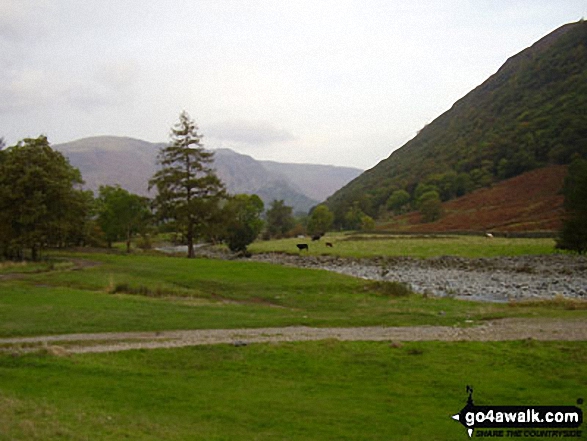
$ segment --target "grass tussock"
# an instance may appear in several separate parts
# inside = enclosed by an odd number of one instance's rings
[[[373,292],[385,297],[407,297],[413,293],[407,284],[399,282],[389,281],[376,281],[368,283],[365,287],[365,290]]]
[[[27,266],[29,263],[26,261],[0,261],[0,269],[4,269],[21,268]]]
[[[511,307],[537,307],[568,310],[587,310],[587,300],[570,298],[565,297],[558,293],[556,296],[550,299],[525,300],[521,301],[513,301],[508,304]]]
[[[121,282],[115,283],[111,280],[105,291],[110,294],[125,294],[159,298],[166,297],[192,297],[193,293],[188,290],[180,288],[166,287],[160,286],[149,287],[141,284],[137,285],[133,285],[127,282]]]
[[[25,261],[0,261],[0,274],[24,274],[29,273],[29,274],[49,272],[52,271],[62,271],[71,269],[76,265],[70,261],[53,261],[49,260],[36,262],[24,260]]]

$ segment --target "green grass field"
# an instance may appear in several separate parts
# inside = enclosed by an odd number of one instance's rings
[[[449,418],[461,409],[466,400],[465,385],[473,384],[477,404],[548,405],[572,405],[585,394],[587,383],[587,346],[586,342],[408,343],[396,348],[385,342],[341,342],[326,340],[321,342],[257,344],[239,348],[229,345],[115,353],[59,356],[49,351],[27,354],[12,350],[0,354],[0,440],[339,440],[468,439],[463,427]],[[369,282],[319,270],[306,270],[246,261],[223,261],[137,255],[58,253],[47,263],[24,265],[5,264],[0,267],[0,333],[1,337],[113,331],[142,331],[306,325],[314,326],[423,325],[469,326],[487,319],[511,316],[578,318],[587,315],[581,304],[562,302],[517,306],[477,303],[408,295],[396,286]],[[347,242],[363,249],[388,245],[388,241],[368,240]],[[436,248],[438,239],[419,240],[419,250]],[[540,247],[541,240],[523,246]]]
[[[248,248],[254,253],[269,252],[283,252],[297,254],[296,243],[309,243],[309,251],[302,251],[311,255],[334,255],[351,257],[407,256],[424,258],[448,255],[472,258],[481,257],[512,256],[531,254],[550,254],[555,252],[555,240],[547,238],[542,239],[508,238],[496,237],[492,239],[480,236],[447,235],[429,236],[397,235],[378,235],[351,233],[327,233],[320,241],[312,242],[310,238],[300,239],[295,238],[267,241],[257,241]],[[332,243],[332,248],[325,246],[326,241]]]
[[[135,351],[96,355],[78,355],[62,358],[42,354],[14,357],[0,354],[0,439],[139,440],[468,440],[464,427],[449,418],[464,406],[466,399],[465,385],[474,384],[476,404],[542,405],[547,404],[574,405],[587,389],[587,343],[541,343],[530,341],[502,343],[410,343],[396,349],[387,343],[342,343],[328,340],[308,343],[257,344],[239,348],[225,345],[167,350]]]
[[[23,274],[18,266],[19,278],[0,280],[0,337],[86,332],[129,331],[156,331],[160,330],[290,326],[295,325],[342,327],[376,325],[400,326],[413,325],[466,325],[490,318],[513,316],[553,316],[574,317],[586,315],[587,310],[577,308],[577,304],[561,302],[547,306],[533,305],[513,307],[509,305],[458,301],[450,298],[427,298],[417,295],[406,295],[393,284],[367,281],[325,271],[301,269],[247,261],[224,261],[209,259],[191,259],[136,255],[92,254],[74,255],[75,259],[94,262],[93,266],[77,270],[62,260],[45,272]]]

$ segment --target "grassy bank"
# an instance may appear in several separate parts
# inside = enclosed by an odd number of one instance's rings
[[[342,342],[327,340],[318,342],[211,346],[101,354],[55,356],[63,352],[50,350],[23,355],[15,348],[0,354],[0,440],[123,440],[359,440],[466,439],[464,428],[449,417],[461,409],[466,401],[465,385],[474,385],[476,404],[575,404],[587,384],[587,343],[579,342],[436,343]],[[308,325],[312,326],[423,325],[468,326],[487,319],[509,316],[546,316],[581,317],[587,314],[581,303],[561,301],[517,305],[475,303],[410,295],[401,286],[366,281],[318,270],[307,270],[247,261],[224,261],[137,255],[59,253],[49,263],[8,265],[0,267],[0,336],[59,334],[72,333]],[[333,249],[340,253],[344,243],[364,250],[394,243],[392,239],[342,240],[343,235]],[[438,250],[438,239],[411,239],[423,254],[425,248]]]
[[[75,271],[72,265],[59,264],[38,273],[23,273],[19,266],[16,278],[0,278],[0,336],[10,336],[118,331],[156,331],[160,330],[290,326],[295,325],[341,327],[378,325],[397,326],[429,324],[467,326],[480,320],[508,316],[584,316],[587,312],[580,304],[561,301],[544,305],[539,302],[514,308],[508,305],[467,302],[446,298],[427,298],[417,295],[407,295],[405,288],[392,283],[371,282],[319,270],[307,270],[246,261],[222,261],[207,259],[188,259],[152,256],[92,254],[88,255],[75,255],[68,260],[94,264]]]

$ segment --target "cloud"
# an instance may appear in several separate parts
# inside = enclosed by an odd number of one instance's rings
[[[99,65],[94,70],[93,75],[85,81],[79,78],[69,85],[64,87],[63,94],[69,105],[89,111],[111,106],[120,106],[132,100],[134,96],[133,89],[136,80],[138,69],[134,62],[126,60],[121,60],[116,62],[110,62]]]
[[[210,125],[206,127],[208,137],[223,141],[252,145],[253,146],[265,146],[278,143],[293,141],[298,138],[287,130],[277,127],[271,123],[266,121],[250,121],[238,119],[234,119]]]
[[[21,42],[27,39],[33,39],[38,38],[46,32],[45,26],[45,22],[50,2],[46,0],[2,0],[0,3],[0,41],[3,40],[10,42]]]
[[[47,88],[47,75],[43,70],[26,68],[17,71],[13,70],[0,74],[0,113],[21,110],[35,106],[46,104],[50,99],[50,93]]]
[[[44,108],[62,105],[79,110],[89,111],[98,110],[111,106],[118,107],[132,100],[134,96],[134,87],[138,70],[135,64],[129,61],[121,61],[114,63],[105,63],[93,68],[93,72],[85,78],[83,72],[56,71],[24,66],[5,71],[0,73],[0,113],[27,111],[33,108]]]

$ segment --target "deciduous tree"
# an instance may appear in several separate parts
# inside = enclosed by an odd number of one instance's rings
[[[130,252],[130,246],[132,237],[146,227],[150,218],[149,202],[148,198],[133,194],[124,189],[119,186],[100,186],[98,200],[98,221],[110,248],[113,241],[122,240],[126,240],[127,253]]]
[[[388,209],[393,211],[395,214],[399,214],[406,210],[405,209],[411,198],[409,193],[401,188],[401,190],[397,190],[392,193],[388,199],[386,204]]]
[[[270,237],[281,237],[283,236],[294,227],[295,223],[293,216],[293,208],[284,204],[284,200],[274,200],[266,214],[267,226],[267,230]]]
[[[334,219],[333,213],[324,205],[319,205],[311,212],[309,221],[307,229],[309,234],[312,235],[320,234],[321,235],[325,233],[331,229]]]
[[[79,170],[71,166],[64,156],[51,148],[45,135],[34,139],[25,139],[14,146],[0,151],[0,246],[6,257],[24,257],[23,249],[31,249],[31,259],[36,260],[41,250],[48,245],[60,245],[68,242],[74,233],[82,231],[88,209],[88,197],[79,187],[83,182]]]
[[[263,220],[260,218],[264,210],[264,205],[261,199],[256,195],[240,194],[230,198],[224,211],[226,216],[227,228],[226,239],[229,249],[234,252],[246,252],[247,246],[255,240],[263,228]]]

